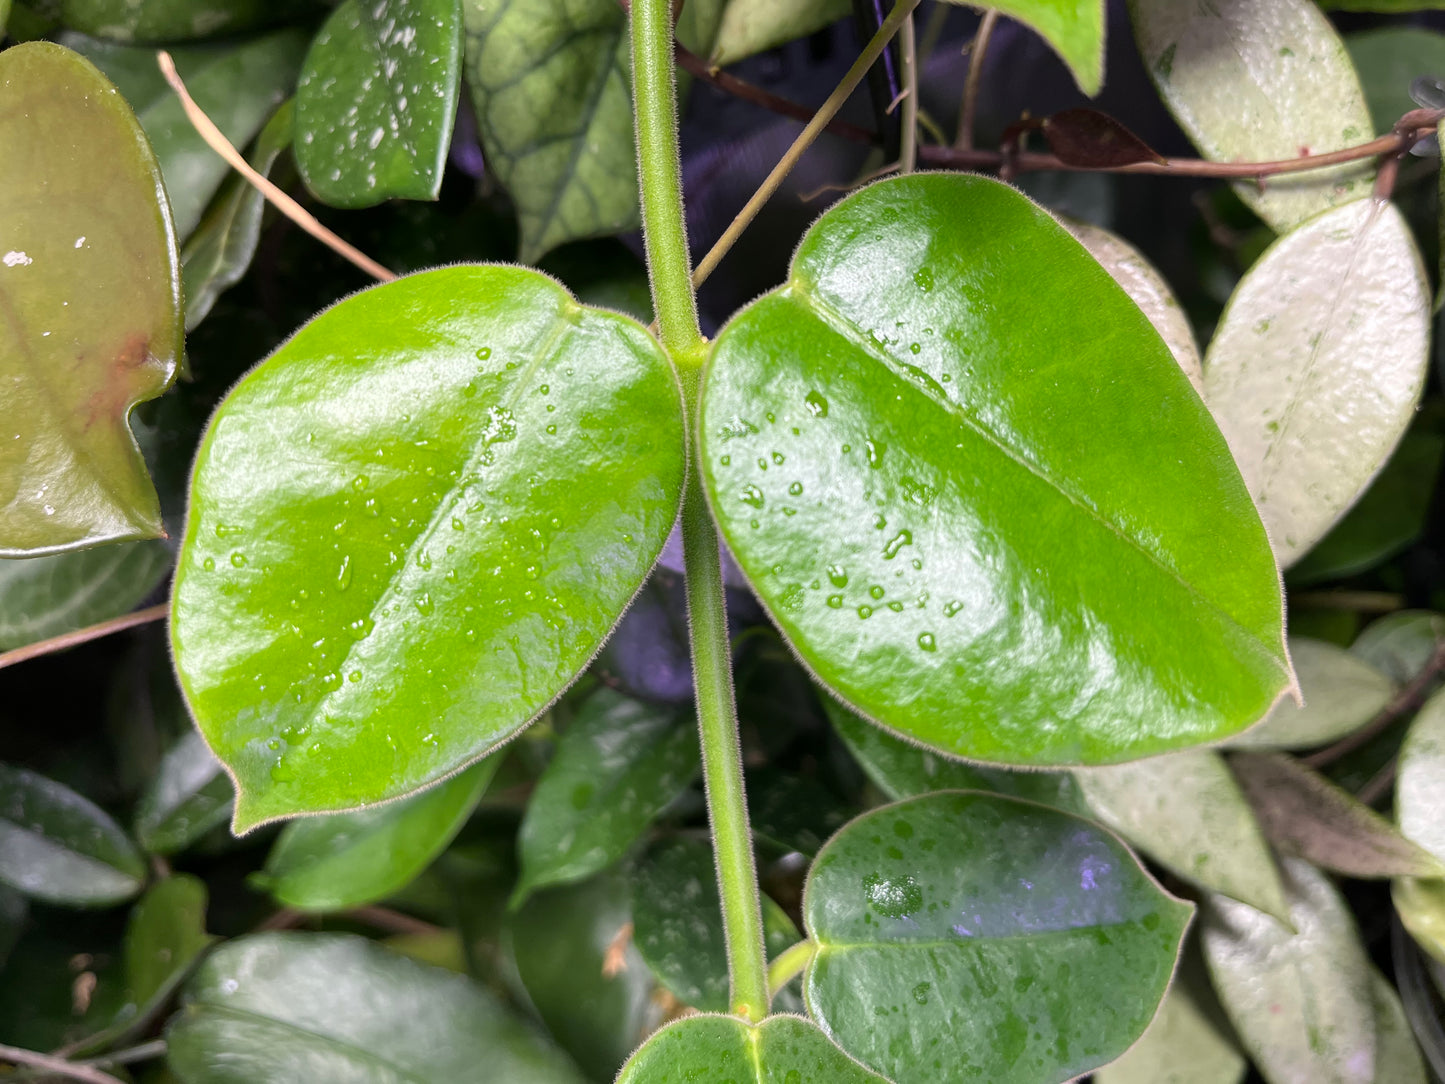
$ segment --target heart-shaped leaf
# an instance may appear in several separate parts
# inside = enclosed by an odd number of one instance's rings
[[[1227,741],[1233,749],[1298,749],[1324,745],[1359,729],[1387,704],[1395,692],[1395,683],[1377,668],[1352,653],[1329,643],[1300,637],[1289,638],[1289,649],[1303,700],[1302,705],[1289,698],[1280,701],[1261,722]]]
[[[86,550],[43,557],[0,560],[0,650],[9,650],[122,615],[148,596],[162,582],[174,559],[165,544],[154,540],[94,547]]]
[[[898,1084],[942,1084],[977,1079],[999,1084],[1069,1080],[1118,1057],[1142,1034],[1167,988],[1192,907],[1164,893],[1115,836],[1079,818],[1037,805],[979,793],[944,792],[881,807],[849,823],[820,853],[809,873],[804,902],[804,923],[818,947],[803,986],[810,1013],[845,1050]]]
[[[1204,397],[1226,437],[1263,518],[1282,566],[1288,566],[1309,550],[1354,503],[1390,455],[1412,417],[1424,383],[1429,361],[1429,288],[1410,228],[1395,206],[1361,200],[1328,212],[1281,238],[1261,256],[1235,289],[1205,356]]]
[[[389,198],[435,199],[439,191],[455,114],[461,66],[461,0],[346,0],[333,11],[311,45],[298,82],[296,99],[297,165],[309,189],[325,202],[340,207],[368,207]]]
[[[136,806],[135,837],[147,851],[164,855],[181,851],[224,822],[231,813],[234,791],[231,781],[201,735],[196,730],[190,730],[166,752],[155,776]]]
[[[1042,36],[1067,64],[1081,90],[1092,97],[1102,89],[1104,75],[1105,4],[1102,0],[990,0],[989,7],[1024,23]]]
[[[1096,261],[1048,215],[1010,187],[981,177],[924,173],[880,182],[837,204],[813,226],[797,251],[789,281],[736,316],[717,337],[702,395],[701,460],[714,513],[738,562],[781,630],[813,672],[863,715],[955,756],[1041,767],[1115,762],[1227,736],[1261,717],[1292,678],[1284,654],[1278,574],[1237,469],[1198,396],[1146,318]]]
[[[162,536],[159,503],[127,419],[134,405],[162,394],[174,377],[182,340],[179,267],[164,189],[153,154],[133,113],[106,79],[86,59],[50,42],[29,42],[0,53],[0,118],[0,298],[8,315],[0,334],[0,414],[6,421],[0,447],[0,556],[35,555],[113,540]]]
[[[693,1016],[676,1022],[656,1033],[630,1058],[617,1079],[617,1084],[673,1084],[684,1080],[690,1084],[890,1084],[885,1079],[862,1066],[839,1049],[813,1024],[794,1016],[778,1015],[753,1026],[735,1017],[708,1014]]]
[[[339,811],[406,794],[478,759],[526,725],[578,675],[641,585],[678,513],[683,472],[682,399],[667,357],[635,321],[580,306],[548,277],[512,266],[456,266],[415,275],[356,294],[317,317],[239,384],[214,416],[197,457],[186,536],[176,577],[172,631],[178,669],[198,725],[237,780],[236,830],[294,813]]]
[[[1218,161],[1271,161],[1327,152],[1365,142],[1373,134],[1370,116],[1356,74],[1340,37],[1312,0],[1215,0],[1206,4],[1181,4],[1173,0],[1130,0],[1136,42],[1162,99],[1205,157]],[[1367,164],[1353,163],[1326,170],[1271,177],[1267,187],[1244,181],[1235,187],[1242,199],[1276,230],[1286,231],[1329,208],[1367,195],[1372,168]]]

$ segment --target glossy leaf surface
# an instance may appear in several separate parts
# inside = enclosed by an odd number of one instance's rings
[[[879,808],[853,821],[823,849],[810,871],[803,904],[807,931],[819,947],[804,981],[809,1012],[844,1049],[899,1084],[940,1084],[981,1078],[997,1083],[1068,1080],[1120,1056],[1147,1027],[1168,984],[1192,908],[1162,892],[1117,838],[1081,819],[1036,805],[977,793],[944,792]]]
[[[1437,693],[1423,707],[1412,722],[1400,749],[1395,790],[1395,817],[1403,835],[1429,852],[1438,860],[1445,861],[1445,694]],[[1419,922],[1411,923],[1408,911],[1429,911],[1434,909],[1408,906],[1399,908],[1412,932]],[[1445,935],[1445,908],[1441,907],[1440,934]],[[1445,893],[1437,893],[1438,898],[1445,900]],[[1398,885],[1396,892],[1398,906],[1400,890]],[[1436,953],[1445,957],[1445,949]],[[1438,943],[1445,946],[1445,936]]]
[[[1418,251],[1403,216],[1392,206],[1362,200],[1326,213],[1283,237],[1266,251],[1237,286],[1205,356],[1204,396],[1228,441],[1262,516],[1282,566],[1289,566],[1319,540],[1356,500],[1389,457],[1414,412],[1428,369],[1430,292]]]
[[[174,988],[214,939],[205,930],[207,891],[205,882],[186,874],[176,874],[159,881],[145,893],[133,908],[126,931],[124,949],[128,999],[139,1007]]]
[[[667,359],[640,327],[626,318],[578,306],[553,280],[513,267],[457,266],[419,274],[354,295],[313,320],[235,388],[213,419],[197,458],[187,532],[176,581],[172,634],[182,683],[203,733],[238,781],[237,829],[296,812],[333,812],[400,796],[478,759],[517,732],[575,678],[639,588],[676,517],[683,470],[680,395]]]
[[[813,33],[848,16],[852,10],[848,0],[728,0],[723,12],[710,59],[712,64],[722,67]]]
[[[1287,858],[1281,862],[1290,899],[1290,915],[1295,934],[1272,917],[1224,897],[1212,897],[1203,911],[1201,934],[1205,956],[1221,1001],[1248,1053],[1272,1084],[1373,1084],[1376,1046],[1369,964],[1348,908],[1327,877],[1301,860]]]
[[[617,1080],[617,1084],[829,1084],[889,1084],[886,1080],[850,1058],[809,1021],[794,1016],[776,1015],[752,1026],[740,1019],[721,1015],[699,1015],[675,1022],[649,1039],[629,1060]]]
[[[1102,0],[991,0],[990,7],[1025,24],[1044,38],[1067,64],[1081,90],[1092,97],[1102,89],[1104,75],[1105,5]]]
[[[818,677],[867,717],[950,754],[995,762],[1042,766],[1113,762],[1225,736],[1259,718],[1291,680],[1283,652],[1278,574],[1236,468],[1197,394],[1137,306],[1060,225],[1016,191],[981,177],[933,174],[882,181],[833,206],[811,229],[796,254],[789,282],[738,314],[718,336],[704,387],[700,436],[705,483],[725,538],[779,628]],[[1056,294],[1073,298],[1067,308],[1043,302]]]
[[[153,540],[109,545],[46,557],[0,560],[0,650],[8,650],[113,618],[131,610],[160,584],[173,560],[165,544]]]
[[[98,907],[121,902],[139,892],[145,879],[145,864],[117,824],[92,802],[64,786],[25,769],[0,764],[0,881],[35,899],[51,903]]]
[[[1139,850],[1190,883],[1220,893],[1282,918],[1288,915],[1283,888],[1266,839],[1245,796],[1221,756],[1211,750],[1194,750],[1111,767],[1076,771],[1075,778],[1092,813]]]
[[[224,822],[231,813],[234,791],[231,781],[201,735],[194,730],[189,730],[164,754],[157,772],[136,807],[135,837],[147,851],[164,855],[181,851]]]
[[[435,199],[439,190],[455,113],[461,66],[461,0],[346,0],[333,11],[311,45],[298,82],[296,98],[297,165],[308,188],[324,202],[341,207],[368,207],[389,198]]]
[[[490,1079],[516,1084],[581,1084],[585,1077],[533,1026],[502,1006],[491,994],[467,978],[406,959],[362,938],[344,935],[271,933],[235,939],[211,954],[188,985],[186,1003],[167,1031],[169,1068],[186,1084],[254,1084],[258,1081],[342,1080],[359,1084]]]
[[[1289,648],[1304,704],[1300,705],[1291,698],[1281,699],[1261,722],[1227,741],[1230,749],[1304,749],[1331,743],[1361,727],[1388,703],[1395,691],[1395,683],[1377,668],[1334,644],[1302,637],[1290,637]]]
[[[293,5],[275,0],[60,0],[49,4],[66,27],[89,34],[121,41],[165,42],[210,37],[247,30],[273,19]]]
[[[540,886],[584,879],[620,859],[658,814],[696,779],[700,765],[698,736],[690,714],[642,703],[605,688],[590,695],[558,742],[552,761],[539,778],[518,835],[521,875],[514,897],[514,906]]]
[[[101,74],[83,58],[48,42],[31,42],[0,53],[0,300],[9,316],[0,332],[0,416],[6,420],[0,454],[0,556],[33,555],[114,540],[163,535],[158,501],[127,419],[134,405],[162,394],[174,377],[182,336],[179,267],[159,170],[135,116]]]
[[[1180,4],[1170,0],[1130,0],[1136,42],[1162,99],[1205,157],[1218,161],[1272,161],[1331,151],[1365,142],[1373,135],[1371,119],[1355,72],[1340,37],[1312,0],[1217,0],[1208,4]],[[1263,189],[1249,181],[1236,185],[1238,195],[1275,230],[1286,231],[1329,208],[1368,195],[1371,166],[1353,163],[1327,170],[1272,177]]]
[[[406,886],[450,843],[475,808],[501,761],[494,755],[420,793],[365,811],[296,819],[286,826],[267,857],[264,875],[266,887],[277,900],[298,910],[322,912],[349,909],[379,900]]]

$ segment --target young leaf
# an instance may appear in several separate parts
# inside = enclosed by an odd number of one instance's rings
[[[0,650],[8,650],[71,631],[124,614],[149,595],[164,578],[174,558],[162,542],[144,541],[109,545],[46,557],[0,560]]]
[[[286,826],[268,855],[262,880],[272,895],[283,904],[303,911],[320,912],[343,910],[375,902],[405,887],[447,847],[475,808],[500,763],[500,755],[490,757],[424,791],[371,810],[298,819]]]
[[[1206,4],[1181,4],[1171,0],[1129,0],[1139,50],[1165,104],[1205,157],[1218,161],[1269,161],[1327,152],[1365,142],[1374,132],[1357,76],[1339,36],[1311,0],[1219,0]],[[1368,195],[1372,166],[1354,162],[1327,170],[1271,177],[1265,187],[1244,181],[1235,186],[1240,197],[1276,230],[1287,231],[1327,209]]]
[[[1103,0],[989,0],[988,7],[1020,21],[1038,33],[1066,63],[1079,86],[1087,95],[1094,96],[1102,89],[1104,74],[1105,5]],[[951,0],[959,4],[965,0]]]
[[[848,0],[727,0],[710,57],[710,65],[723,67],[813,33],[848,16],[853,11]]]
[[[1209,750],[1194,750],[1116,766],[1075,771],[1075,777],[1092,814],[1133,845],[1184,880],[1287,920],[1288,911],[1283,887],[1260,825],[1221,755]]]
[[[1445,35],[1433,30],[1409,26],[1388,26],[1344,36],[1344,43],[1360,80],[1365,98],[1369,106],[1376,134],[1388,133],[1402,116],[1417,107],[1409,93],[1411,82],[1420,76],[1445,75]],[[1416,2],[1411,9],[1422,6]]]
[[[169,855],[183,850],[226,820],[232,809],[234,791],[231,781],[199,732],[190,729],[166,753],[152,782],[138,803],[135,818],[135,834],[142,847],[154,854]]]
[[[1282,566],[1289,566],[1311,548],[1350,507],[1388,459],[1415,410],[1428,369],[1430,291],[1410,229],[1395,206],[1362,199],[1322,215],[1276,241],[1253,266],[1234,291],[1205,357],[1204,397],[1226,437],[1263,518]]]
[[[366,1084],[394,1084],[399,1081],[458,1081],[475,1079],[483,1069],[489,1078],[514,1084],[584,1084],[584,1076],[539,1030],[504,1007],[487,990],[460,975],[416,963],[359,937],[330,934],[268,933],[232,940],[210,954],[188,986],[185,1007],[172,1021],[166,1034],[168,1067],[187,1084],[254,1084],[259,1081],[326,1080]]]
[[[182,980],[199,957],[216,940],[205,931],[207,889],[204,881],[186,874],[177,874],[155,883],[133,907],[126,930],[124,948],[128,1001],[139,1007],[170,994]]]
[[[1271,1084],[1373,1084],[1376,1046],[1368,960],[1348,908],[1326,876],[1299,859],[1282,860],[1294,933],[1268,915],[1225,897],[1211,897],[1203,910],[1202,944],[1218,995],[1248,1053]]]
[[[525,726],[580,673],[644,579],[677,515],[684,469],[680,391],[667,358],[640,326],[623,317],[579,306],[555,282],[525,268],[453,265],[352,295],[312,321],[237,386],[214,416],[197,457],[186,536],[176,577],[172,634],[180,678],[201,730],[237,780],[236,830],[301,812],[335,812],[401,796],[479,759]]]
[[[1402,836],[1387,820],[1339,787],[1290,758],[1279,754],[1238,754],[1229,761],[1268,837],[1282,852],[1295,854],[1323,868],[1361,879],[1400,876],[1429,877],[1445,876],[1445,866],[1427,851]]]
[[[156,537],[164,534],[157,497],[126,419],[135,404],[159,396],[173,380],[182,339],[179,269],[160,172],[136,118],[105,78],[88,61],[51,42],[30,42],[0,52],[0,211],[0,298],[9,317],[0,327],[0,413],[6,421],[0,447],[0,556],[32,556],[113,540]]]
[[[451,136],[461,70],[461,0],[346,0],[333,11],[314,40],[301,71],[296,94],[297,166],[308,188],[324,202],[341,207],[367,207],[392,197],[427,200],[437,198]]]
[[[700,765],[700,749],[691,714],[638,702],[604,687],[589,697],[559,741],[553,759],[538,780],[518,835],[521,876],[512,898],[515,907],[540,886],[583,880],[612,864],[626,852],[665,807],[696,779]]]
[[[819,945],[803,986],[811,1015],[848,1052],[900,1084],[979,1079],[998,1084],[1062,1081],[1085,1073],[1121,1055],[1143,1033],[1167,987],[1192,908],[1161,890],[1117,838],[1079,818],[1032,804],[978,793],[944,792],[881,807],[855,820],[824,847],[809,872],[803,907],[808,934]]]
[[[1051,217],[1006,185],[980,177],[924,173],[880,182],[835,205],[814,225],[798,249],[789,281],[736,316],[717,337],[702,395],[700,439],[704,480],[725,539],[782,633],[820,680],[865,716],[950,754],[1005,764],[1054,766],[1115,762],[1227,736],[1260,717],[1289,684],[1276,565],[1224,441],[1164,343],[1120,287]]]
[[[808,1021],[789,1015],[773,1016],[754,1026],[734,1017],[706,1014],[679,1020],[657,1032],[626,1062],[616,1084],[670,1084],[676,1080],[695,1084],[890,1084],[887,1080],[863,1067],[832,1043],[824,1033]]]
[[[1358,729],[1379,712],[1395,694],[1395,683],[1379,670],[1352,653],[1330,643],[1293,636],[1287,641],[1304,704],[1297,704],[1290,698],[1279,701],[1260,722],[1227,741],[1231,749],[1303,749],[1328,744]]]
[[[104,906],[122,902],[139,892],[145,880],[145,866],[139,854],[119,826],[97,806],[65,786],[24,769],[0,764],[0,881],[40,901],[77,906]]]
[[[213,37],[245,31],[276,19],[279,14],[292,8],[292,4],[278,4],[276,0],[46,0],[35,7],[53,11],[63,25],[71,29],[120,41],[163,42]]]

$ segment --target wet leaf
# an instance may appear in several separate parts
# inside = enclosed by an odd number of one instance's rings
[[[405,794],[479,759],[521,729],[580,673],[644,579],[677,515],[684,466],[680,393],[666,357],[637,323],[578,305],[551,280],[523,268],[454,265],[354,294],[316,318],[241,382],[217,412],[198,453],[187,532],[176,580],[172,633],[181,680],[203,733],[238,780],[237,831],[295,812],[337,812]]]
[[[405,887],[447,847],[475,808],[501,761],[494,755],[428,789],[371,810],[296,819],[286,826],[268,855],[262,879],[265,887],[279,902],[299,910],[314,912],[338,911],[375,902]]]
[[[1201,942],[1219,997],[1247,1052],[1271,1084],[1373,1084],[1376,1046],[1370,990],[1370,967],[1348,908],[1326,876],[1299,859],[1287,858],[1282,860],[1294,934],[1272,917],[1225,897],[1211,897],[1202,911]]]
[[[1417,108],[1410,95],[1410,83],[1420,76],[1445,75],[1445,34],[1419,27],[1388,26],[1345,35],[1344,42],[1360,80],[1377,134],[1389,133],[1401,116]],[[1415,10],[1421,5],[1415,4],[1408,10]]]
[[[811,34],[850,15],[852,9],[848,0],[727,0],[710,58],[710,64],[722,67]]]
[[[1359,878],[1403,876],[1429,877],[1445,875],[1445,867],[1428,852],[1402,836],[1387,820],[1345,791],[1293,759],[1279,754],[1239,754],[1230,759],[1231,768],[1243,787],[1267,836],[1282,852],[1295,854],[1323,868]]]
[[[700,767],[699,741],[691,713],[642,703],[605,688],[589,696],[557,744],[553,759],[539,778],[517,838],[522,873],[513,897],[515,907],[540,886],[584,880],[620,859],[666,806],[695,781]]]
[[[683,1080],[693,1084],[889,1084],[886,1080],[848,1057],[809,1021],[786,1015],[773,1016],[754,1026],[734,1017],[707,1014],[678,1021],[656,1033],[627,1061],[616,1084],[672,1084]]]
[[[398,1081],[466,1081],[485,1077],[514,1084],[583,1084],[584,1078],[536,1027],[516,1015],[466,977],[406,959],[359,937],[329,934],[269,933],[231,940],[209,956],[188,986],[186,1003],[167,1030],[169,1068],[186,1084],[254,1084],[259,1081],[343,1080],[357,1084],[393,1084]]]
[[[307,187],[324,202],[339,207],[369,207],[388,198],[435,199],[439,191],[455,114],[461,64],[461,0],[346,0],[333,11],[311,45],[298,82],[296,100],[296,162]]]
[[[1385,616],[1371,623],[1350,646],[1350,653],[1378,669],[1399,685],[1407,684],[1420,673],[1445,637],[1445,615],[1423,610],[1402,610]]]
[[[121,902],[139,893],[145,879],[144,862],[120,827],[100,808],[67,787],[22,768],[0,765],[0,881],[39,901],[76,906],[106,906]]]
[[[844,1049],[899,1084],[925,1084],[980,1079],[999,1084],[1069,1080],[1118,1057],[1142,1034],[1167,988],[1192,907],[1163,893],[1116,837],[1078,818],[1036,805],[978,793],[946,792],[884,806],[853,821],[823,849],[810,870],[804,902],[805,924],[818,949],[804,980],[809,1012]]]
[[[1089,96],[1096,95],[1102,88],[1104,77],[1105,4],[1100,0],[990,0],[989,7],[1021,22],[1039,34],[1067,64],[1081,90]],[[951,0],[960,4],[964,0]]]
[[[1207,4],[1179,4],[1171,0],[1129,0],[1135,36],[1145,64],[1166,105],[1205,157],[1218,161],[1272,161],[1328,152],[1363,143],[1373,135],[1370,116],[1356,75],[1342,41],[1312,0],[1220,0]],[[1333,169],[1270,177],[1266,187],[1243,181],[1235,186],[1240,197],[1276,230],[1287,231],[1330,208],[1368,195],[1372,166],[1353,162]]]
[[[1291,698],[1282,699],[1259,723],[1226,742],[1231,749],[1303,749],[1328,744],[1358,729],[1378,713],[1393,697],[1396,684],[1378,669],[1351,652],[1329,643],[1302,637],[1290,637],[1288,644],[1304,703],[1300,706]]]
[[[285,0],[41,0],[36,6],[54,14],[66,28],[118,41],[168,42],[220,36],[254,28],[305,7]]]
[[[1009,187],[981,177],[925,174],[878,182],[836,205],[814,225],[798,250],[788,282],[737,315],[717,337],[703,392],[700,438],[705,482],[726,541],[782,633],[823,683],[865,716],[947,753],[979,760],[1040,767],[1113,762],[1225,737],[1261,717],[1291,680],[1284,654],[1277,571],[1233,461],[1198,396],[1136,304],[1052,218]]]
[[[128,1000],[137,1006],[144,1006],[156,999],[168,996],[180,983],[196,961],[215,939],[206,933],[205,920],[208,893],[205,882],[186,874],[175,874],[154,884],[133,907],[126,931],[124,949]]]
[[[104,621],[130,611],[160,584],[172,564],[172,554],[162,542],[144,541],[103,546],[46,557],[0,560],[0,650],[9,650]]]
[[[1284,919],[1289,915],[1284,890],[1264,835],[1246,798],[1220,755],[1210,750],[1194,750],[1110,767],[1075,771],[1075,778],[1092,813],[1131,844],[1181,878],[1204,889],[1220,893]]]
[[[1204,397],[1226,437],[1257,504],[1282,566],[1296,562],[1344,515],[1388,459],[1414,413],[1428,368],[1430,294],[1420,257],[1403,216],[1391,205],[1362,200],[1326,213],[1281,238],[1255,263],[1234,291],[1205,357]]]
[[[0,455],[0,556],[31,556],[114,540],[162,536],[159,502],[127,420],[133,406],[162,394],[173,378],[182,341],[179,271],[160,173],[136,118],[102,75],[86,60],[55,44],[34,41],[5,50],[0,59],[0,233],[0,298],[10,316],[0,334],[0,414],[6,420]]]
[[[135,822],[135,837],[145,849],[155,854],[168,855],[184,850],[227,819],[231,812],[234,793],[231,781],[199,733],[191,729],[165,753],[159,769],[137,806]]]

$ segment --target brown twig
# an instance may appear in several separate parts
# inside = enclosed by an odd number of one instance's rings
[[[53,653],[141,625],[164,619],[169,613],[169,603],[162,603],[93,625],[32,643],[0,654],[0,670],[5,668],[38,657]]]
[[[441,932],[442,928],[425,921],[392,909],[378,906],[362,906],[343,913],[344,917],[389,933],[408,935],[429,935]]]
[[[311,235],[366,273],[382,282],[398,278],[396,274],[361,252],[323,225],[286,193],[251,167],[191,96],[182,81],[168,52],[160,49],[157,53],[157,62],[167,82],[177,95],[191,124],[209,147],[238,172],[279,211]]]
[[[0,1061],[7,1061],[13,1064],[32,1067],[87,1084],[122,1084],[119,1078],[95,1068],[70,1062],[50,1055],[6,1045],[0,1045]]]
[[[1368,591],[1332,590],[1328,591],[1311,591],[1292,593],[1290,599],[1292,606],[1342,610],[1358,613],[1382,614],[1394,612],[1405,607],[1405,598],[1397,593]]]
[[[1398,767],[1398,757],[1392,757],[1377,773],[1360,788],[1356,796],[1364,805],[1373,806],[1389,793],[1395,781]]]
[[[979,91],[981,86],[985,57],[998,16],[997,11],[990,9],[984,15],[977,32],[970,45],[971,52],[960,111],[960,119],[953,147],[959,151],[971,151],[973,144],[973,135]]]
[[[1367,744],[1403,716],[1417,709],[1426,697],[1432,683],[1445,669],[1445,640],[1438,641],[1434,651],[1418,673],[1364,726],[1332,745],[1301,758],[1302,763],[1312,768],[1321,769]]]

